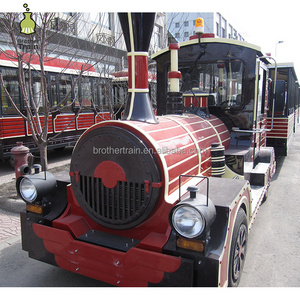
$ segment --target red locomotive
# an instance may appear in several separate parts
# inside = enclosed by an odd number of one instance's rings
[[[173,45],[153,57],[157,62],[157,90],[158,116],[154,116],[148,94],[148,49],[155,15],[148,13],[119,13],[127,47],[129,60],[129,97],[122,121],[104,121],[91,127],[81,136],[74,149],[70,169],[70,180],[56,178],[50,173],[37,170],[35,174],[22,176],[17,179],[18,192],[27,204],[26,212],[21,213],[23,250],[28,251],[30,257],[90,277],[118,286],[238,286],[246,254],[248,232],[260,204],[264,198],[272,176],[275,171],[274,149],[265,147],[266,140],[267,60],[256,46],[233,40],[206,38],[202,35],[180,45]]]

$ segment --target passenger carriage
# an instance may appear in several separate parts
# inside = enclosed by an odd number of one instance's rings
[[[46,77],[48,85],[48,97],[50,102],[50,106],[54,107],[58,104],[67,96],[65,103],[50,114],[48,134],[49,138],[49,148],[62,148],[70,145],[74,145],[82,133],[92,125],[104,120],[109,120],[111,116],[108,105],[112,98],[111,78],[108,76],[101,76],[92,65],[81,62],[70,61],[65,59],[46,57],[45,62]],[[0,160],[11,155],[10,151],[16,144],[16,142],[21,142],[32,150],[38,150],[37,146],[33,140],[29,125],[17,112],[8,98],[3,87],[1,87],[0,110]],[[10,50],[0,53],[0,69],[5,87],[10,94],[16,106],[21,112],[25,112],[24,102],[22,99],[21,88],[19,84],[18,69],[18,63],[16,57],[16,53]],[[31,60],[32,75],[33,97],[30,101],[40,102],[41,94],[41,81],[39,61],[37,55],[30,57],[25,55],[24,59]],[[82,77],[72,90],[73,85],[80,73],[82,68],[86,69]],[[26,80],[28,85],[28,73],[25,72]],[[42,106],[41,109],[41,122],[43,123]],[[82,112],[77,113],[80,107]]]
[[[273,147],[275,150],[276,156],[286,156],[294,133],[296,130],[296,126],[299,122],[299,86],[293,63],[281,63],[277,65],[276,84],[276,92],[274,108],[273,128],[272,125],[272,113],[273,107],[271,101],[269,104],[270,109],[267,113],[267,127],[271,130],[267,132],[267,145]],[[269,76],[273,84],[275,81],[275,66],[268,66],[269,70]],[[269,99],[271,99],[274,93],[272,87],[269,91],[270,94]]]

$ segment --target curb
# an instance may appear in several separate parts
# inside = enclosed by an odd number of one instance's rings
[[[4,198],[0,198],[0,208],[6,211],[12,212],[15,213],[19,213],[24,210],[25,210],[26,206],[25,202],[24,201],[20,199]]]

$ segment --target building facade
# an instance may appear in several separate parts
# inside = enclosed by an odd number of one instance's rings
[[[194,12],[192,13],[168,13],[168,25],[169,31],[175,39],[179,42],[185,41],[189,39],[189,37],[195,34],[194,28],[195,26],[195,20],[200,17],[204,19],[204,33],[214,33],[216,37],[233,39],[242,41],[246,41],[243,37],[233,26],[221,13],[217,12]]]
[[[94,63],[98,72],[107,74],[124,69],[127,65],[127,52],[117,12],[88,12],[68,13],[58,12],[51,14],[49,23],[47,25],[47,34],[52,37],[47,40],[46,51],[46,56],[72,60],[73,61],[87,61]],[[167,17],[166,13],[157,13],[149,51],[149,55],[167,46]],[[19,51],[26,52],[32,52],[27,42],[31,37],[25,35],[19,32],[19,25],[23,18],[23,14],[21,13],[15,16],[15,34],[20,47]],[[0,51],[14,50],[9,32],[5,26],[0,26]],[[38,34],[35,37],[35,47],[39,48],[39,32],[42,27],[42,19],[46,15],[32,12],[32,18],[36,24],[36,30]],[[5,13],[0,13],[1,24],[5,24]]]

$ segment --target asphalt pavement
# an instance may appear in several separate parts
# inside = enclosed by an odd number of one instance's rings
[[[277,159],[277,169],[275,174],[272,179],[267,200],[261,205],[255,221],[250,231],[249,236],[246,261],[241,279],[240,286],[245,287],[300,287],[300,258],[299,251],[300,229],[300,199],[299,195],[300,177],[300,125],[298,125],[290,147],[286,157],[281,157]]]

